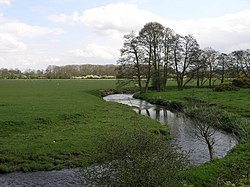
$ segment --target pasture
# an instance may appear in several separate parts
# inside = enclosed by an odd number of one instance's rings
[[[218,186],[218,183],[223,186],[227,180],[231,182],[237,186],[244,186],[249,183],[250,161],[250,140],[249,136],[250,130],[250,125],[249,121],[250,113],[250,89],[242,89],[238,91],[215,92],[211,90],[213,89],[203,88],[199,89],[190,87],[182,91],[176,91],[175,87],[170,87],[170,89],[164,92],[159,92],[151,91],[146,93],[140,94],[140,98],[143,98],[147,100],[158,101],[156,100],[165,101],[176,101],[184,103],[185,106],[191,106],[193,101],[199,101],[207,103],[211,106],[215,107],[215,111],[218,109],[229,112],[228,114],[237,114],[237,118],[242,118],[245,122],[243,127],[246,134],[241,140],[238,145],[229,152],[226,157],[220,159],[216,159],[212,161],[191,169],[184,174],[186,178],[189,183],[195,186]],[[223,115],[225,122],[229,119]]]
[[[0,87],[0,172],[23,171],[46,170],[69,168],[88,165],[95,162],[102,157],[97,150],[98,145],[110,134],[122,131],[128,131],[134,127],[135,120],[152,130],[163,128],[156,122],[148,118],[138,115],[132,111],[130,107],[124,106],[114,103],[110,103],[106,102],[96,94],[95,90],[115,88],[115,80],[0,80]]]
[[[242,89],[238,91],[236,91],[216,92],[209,88],[194,88],[194,84],[191,82],[188,86],[187,88],[182,91],[177,91],[176,88],[175,81],[169,81],[168,85],[167,90],[163,92],[156,92],[152,91],[145,94],[144,94],[147,98],[151,98],[153,99],[157,98],[161,98],[164,100],[177,101],[186,102],[186,98],[205,101],[211,104],[213,104],[217,105],[217,107],[221,108],[233,113],[236,113],[244,117],[250,117],[250,89]]]
[[[105,156],[100,153],[98,147],[105,140],[115,134],[119,134],[123,131],[128,132],[132,131],[137,124],[141,125],[147,128],[151,132],[159,132],[166,131],[166,127],[151,119],[137,114],[127,106],[104,101],[99,95],[97,90],[104,89],[115,89],[115,80],[0,80],[0,172],[3,173],[17,171],[23,171],[48,170],[86,166],[97,163]],[[247,180],[245,176],[249,171],[249,136],[246,136],[224,159],[218,159],[189,170],[183,174],[188,183],[198,186],[215,184],[219,176],[223,178],[237,183]],[[175,82],[170,82],[169,90],[162,92],[156,92],[150,91],[143,96],[148,99],[158,99],[184,102],[187,105],[185,98],[191,98],[199,100],[207,101],[211,104],[230,112],[238,114],[246,119],[250,118],[250,89],[241,89],[240,91],[220,92],[214,92],[210,89],[206,88],[198,89],[191,86],[182,91],[176,91]],[[249,133],[249,124],[246,129]]]

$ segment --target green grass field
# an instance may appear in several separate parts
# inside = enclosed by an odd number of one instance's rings
[[[178,101],[185,102],[185,98],[191,98],[199,100],[207,101],[211,104],[215,104],[220,108],[224,109],[230,112],[236,113],[244,117],[250,117],[250,89],[242,89],[239,91],[216,92],[215,93],[212,89],[206,88],[199,88],[201,89],[193,88],[189,88],[185,89],[182,91],[177,91],[175,86],[171,86],[167,91],[163,92],[149,92],[145,94],[144,95],[149,98],[161,98],[167,100],[174,101]],[[171,83],[169,84],[171,85],[175,83],[175,82]]]
[[[98,161],[103,156],[99,153],[97,148],[100,143],[114,133],[132,130],[136,124],[140,124],[154,132],[165,127],[147,117],[141,116],[132,111],[130,107],[114,103],[106,102],[99,96],[97,90],[104,89],[111,89],[115,88],[115,80],[0,80],[0,172],[24,171],[47,170],[85,166]],[[186,178],[188,183],[198,186],[212,186],[216,184],[218,176],[226,180],[231,180],[239,185],[242,180],[248,180],[245,176],[250,173],[250,165],[249,161],[250,155],[250,141],[248,136],[223,159],[217,159],[213,161],[192,169],[183,174]],[[199,89],[189,87],[189,88],[182,91],[177,91],[173,81],[166,92],[149,92],[145,94],[146,98],[160,98],[164,100],[179,101],[186,103],[185,97],[201,100],[204,100],[232,113],[236,113],[247,119],[250,117],[250,89],[242,89],[237,92],[214,92],[210,89],[205,88]]]
[[[148,118],[138,115],[127,106],[123,106],[119,104],[106,102],[101,98],[93,94],[94,90],[115,88],[115,80],[0,80],[0,172],[46,170],[58,169],[62,168],[82,166],[90,164],[96,161],[101,156],[97,151],[97,146],[111,133],[115,133],[119,131],[128,131],[133,128],[135,120],[151,129],[164,128],[156,122]]]
[[[170,87],[170,89],[164,92],[156,92],[152,91],[145,93],[139,95],[139,97],[148,100],[156,101],[160,99],[162,101],[176,101],[184,103],[185,106],[191,106],[190,101],[184,98],[191,98],[197,101],[205,101],[217,108],[227,111],[230,113],[236,114],[245,121],[245,130],[248,136],[243,137],[241,141],[233,150],[229,152],[227,156],[221,159],[217,159],[211,162],[209,162],[195,168],[189,170],[184,174],[189,184],[193,184],[190,186],[226,186],[227,180],[232,182],[228,182],[228,186],[233,186],[234,183],[236,187],[237,186],[246,186],[250,185],[250,180],[249,176],[250,170],[250,139],[249,135],[250,131],[250,89],[242,89],[239,91],[215,92],[211,89],[205,88],[196,89],[198,88],[189,88],[182,91],[177,91],[175,87]]]

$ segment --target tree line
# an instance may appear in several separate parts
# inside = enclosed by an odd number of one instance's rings
[[[80,77],[88,75],[96,75],[100,76],[104,75],[111,76],[116,76],[116,66],[114,65],[97,65],[85,64],[83,65],[72,65],[60,66],[56,66],[52,65],[48,66],[45,72],[48,78],[59,78],[66,79],[74,77]]]
[[[213,87],[214,81],[219,79],[222,84],[226,77],[234,78],[237,77],[250,77],[250,50],[237,50],[228,54],[217,51],[210,47],[203,49],[201,49],[196,39],[191,35],[183,36],[174,32],[172,29],[165,27],[159,23],[155,22],[151,22],[146,24],[138,33],[132,32],[124,36],[124,42],[121,51],[121,55],[118,61],[118,73],[117,77],[131,81],[135,81],[141,91],[147,91],[150,86],[157,91],[165,90],[169,78],[173,78],[177,81],[178,90],[182,90],[190,81],[195,79],[197,87],[204,86]]]
[[[109,76],[113,76],[115,77],[117,73],[117,69],[116,71],[117,66],[115,65],[95,65],[85,64],[83,65],[68,65],[62,66],[50,65],[45,69],[47,70],[33,70],[29,69],[23,72],[21,70],[17,69],[10,69],[4,68],[0,69],[0,79],[62,79],[79,78],[90,75],[96,75],[102,77]]]

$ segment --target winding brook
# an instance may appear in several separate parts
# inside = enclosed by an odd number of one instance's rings
[[[198,165],[205,162],[209,161],[209,155],[208,151],[207,146],[204,141],[194,136],[194,127],[193,122],[186,118],[183,114],[173,113],[167,110],[163,107],[151,104],[147,102],[138,99],[134,99],[131,94],[115,94],[104,97],[104,100],[112,102],[115,102],[131,106],[133,107],[133,110],[142,115],[148,116],[158,121],[164,125],[169,125],[171,131],[172,137],[172,144],[179,149],[188,153],[189,159],[194,165]],[[81,173],[79,169],[65,169],[58,171],[44,171],[21,173],[23,172],[17,172],[6,174],[0,174],[0,187],[40,186],[54,187],[55,186],[65,187],[72,186],[80,186],[84,185],[83,179],[81,177]],[[237,143],[237,141],[235,137],[229,134],[216,130],[215,134],[213,135],[215,140],[214,150],[215,152],[215,157],[220,158],[225,156],[229,150],[233,148]]]
[[[134,99],[131,94],[116,94],[103,97],[107,101],[116,102],[134,107],[133,110],[142,115],[148,116],[164,125],[169,125],[172,137],[172,143],[175,147],[179,148],[183,151],[188,153],[189,159],[193,165],[198,165],[205,162],[209,161],[209,154],[207,146],[205,142],[201,139],[197,138],[194,133],[194,126],[192,121],[186,118],[183,114],[179,113],[174,113],[167,110],[163,107],[157,105],[151,104],[145,101],[138,99]],[[222,131],[216,130],[213,136],[215,141],[214,148],[215,153],[214,154],[216,158],[221,158],[225,156],[229,150],[230,150],[238,143],[235,137],[229,134]]]

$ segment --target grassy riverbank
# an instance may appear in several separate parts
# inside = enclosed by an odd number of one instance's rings
[[[210,89],[198,89],[192,88],[181,91],[177,91],[172,89],[165,92],[150,92],[142,94],[137,94],[137,97],[147,100],[154,103],[166,105],[168,107],[170,102],[177,103],[176,106],[183,106],[187,107],[196,104],[205,104],[209,106],[213,106],[217,110],[224,110],[228,114],[236,115],[244,120],[249,121],[245,123],[245,130],[248,135],[250,132],[250,126],[249,122],[250,114],[250,89],[241,89],[240,91],[222,92],[214,92]],[[185,173],[187,182],[195,186],[217,186],[233,183],[237,186],[245,186],[242,184],[249,184],[250,162],[250,139],[247,135],[239,138],[242,139],[238,145],[223,159],[216,159],[213,161],[192,169]],[[235,130],[240,129],[236,127]]]
[[[93,90],[106,89],[111,89],[115,87],[115,80],[0,80],[0,172],[48,170],[89,165],[97,160],[101,155],[97,152],[97,147],[105,138],[111,134],[123,131],[128,131],[133,129],[135,121],[152,131],[156,131],[160,128],[165,128],[149,118],[137,115],[129,107],[114,103],[108,103],[98,96],[93,95]]]
[[[166,129],[157,122],[146,117],[138,115],[132,111],[130,107],[104,101],[95,90],[109,90],[115,88],[115,80],[0,80],[0,87],[0,172],[45,170],[48,170],[84,166],[91,164],[99,160],[102,156],[97,149],[98,145],[110,136],[121,133],[122,131],[131,132],[136,124],[142,125],[152,132],[166,132]],[[195,102],[204,102],[226,111],[242,116],[245,120],[250,118],[250,101],[249,97],[250,89],[243,89],[237,92],[214,92],[209,89],[191,89],[180,91],[173,89],[166,92],[149,92],[140,96],[144,99],[161,104],[162,101],[171,106],[189,106]],[[223,159],[217,159],[213,161],[192,169],[183,174],[188,184],[192,184],[195,186],[216,186],[218,182],[222,184],[227,181],[239,184],[244,181],[249,173],[250,143],[249,137],[243,137],[239,145],[235,148]],[[249,134],[249,125],[247,128]]]
[[[172,89],[168,91],[164,92],[149,92],[145,93],[142,95],[140,95],[140,97],[152,102],[159,100],[168,101],[177,101],[185,104],[186,105],[191,105],[190,101],[204,101],[215,105],[219,108],[223,109],[229,112],[236,113],[244,117],[250,117],[250,89],[242,89],[239,91],[216,92],[215,92],[211,89],[207,88],[203,88],[199,89],[195,88],[189,88],[191,89],[186,89],[182,91],[177,91],[176,89]]]

